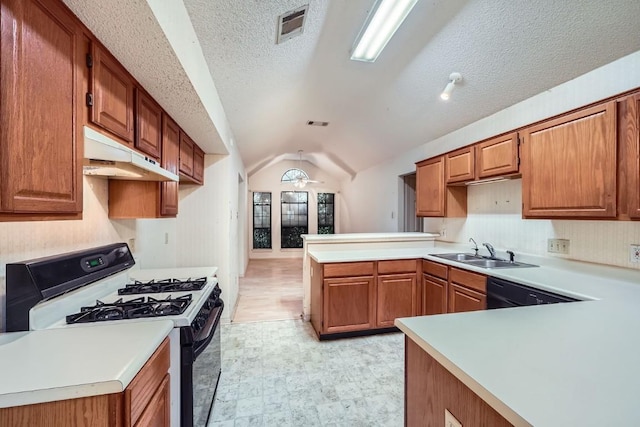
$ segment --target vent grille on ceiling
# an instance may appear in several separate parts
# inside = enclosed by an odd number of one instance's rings
[[[277,44],[279,44],[303,33],[307,13],[309,5],[307,4],[284,14],[279,16],[278,21]]]
[[[315,121],[309,120],[308,122],[307,120],[307,125],[312,126],[319,126],[324,127],[328,126],[329,122],[323,121]]]

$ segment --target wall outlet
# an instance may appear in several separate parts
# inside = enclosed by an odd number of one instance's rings
[[[629,257],[629,261],[632,263],[636,263],[640,262],[640,244],[631,244],[630,247]]]
[[[446,237],[446,228],[442,228],[440,231],[440,237]]]
[[[463,427],[461,422],[456,419],[446,408],[445,410],[445,427]]]
[[[569,254],[570,248],[570,240],[566,239],[548,239],[547,248],[547,252],[552,253]]]
[[[131,252],[135,252],[135,238],[130,238],[128,241],[128,245]]]

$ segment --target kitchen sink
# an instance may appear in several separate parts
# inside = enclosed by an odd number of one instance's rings
[[[430,255],[441,258],[454,261],[483,268],[514,268],[539,267],[536,265],[518,262],[511,262],[507,260],[499,259],[493,259],[465,253],[446,253],[442,254],[430,254]]]

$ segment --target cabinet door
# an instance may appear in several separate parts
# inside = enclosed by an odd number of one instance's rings
[[[76,119],[81,108],[82,74],[81,33],[72,15],[59,2],[40,0],[3,0],[1,4],[0,93],[0,211],[16,213],[74,213],[82,211],[82,139],[80,126],[76,126]]]
[[[449,283],[448,288],[448,312],[452,313],[461,312],[482,310],[486,309],[486,295],[459,285],[454,283]]]
[[[346,332],[373,328],[375,321],[375,310],[374,277],[360,277],[324,279],[324,332],[329,333]]]
[[[415,298],[417,281],[415,272],[414,274],[398,274],[382,276],[378,276],[377,287],[377,318],[376,325],[379,327],[389,327],[394,326],[394,319],[402,317],[416,316]]]
[[[476,149],[476,153],[477,175],[479,179],[518,173],[519,170],[518,135],[516,132],[496,138],[477,144]]]
[[[204,177],[204,153],[202,149],[198,146],[194,144],[193,155],[193,177],[196,182],[202,184]]]
[[[134,85],[133,81],[125,69],[108,53],[95,43],[92,43],[92,55],[93,61],[91,74],[92,78],[93,105],[91,109],[91,122],[111,132],[129,143],[133,142],[134,132],[134,119],[133,115],[134,95]]]
[[[468,181],[472,181],[475,177],[475,165],[474,146],[469,146],[445,155],[446,167],[446,184],[457,183]]]
[[[137,87],[136,92],[136,108],[135,147],[141,151],[157,159],[161,159],[162,127],[162,109],[147,93]]]
[[[621,193],[618,198],[620,205],[619,207],[623,214],[627,213],[630,219],[640,219],[640,93],[624,99],[620,106],[621,125],[620,152],[620,187]]]
[[[135,427],[170,427],[170,401],[169,374],[166,374],[157,390],[135,424]]]
[[[445,164],[443,156],[426,160],[421,162],[416,165],[416,200],[417,216],[443,217],[445,214],[445,190],[444,186],[445,174]]]
[[[168,115],[163,113],[162,118],[162,167],[173,173],[178,174],[180,145],[180,130],[178,126]],[[178,191],[179,187],[177,182],[163,182],[159,184],[161,189],[160,206],[160,214],[163,216],[175,216],[178,212],[178,206],[179,196]]]
[[[610,218],[616,216],[616,105],[614,101],[591,107],[523,130],[522,155],[523,216],[529,218],[575,217]]]
[[[184,132],[180,132],[180,145],[179,168],[179,172],[191,177],[193,176],[193,157],[194,143]]]
[[[423,274],[422,283],[422,315],[442,314],[447,312],[447,281],[439,279],[433,276]]]

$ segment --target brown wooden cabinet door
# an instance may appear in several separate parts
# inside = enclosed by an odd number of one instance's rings
[[[612,101],[592,107],[528,128],[523,131],[522,160],[523,216],[529,218],[575,217],[610,218],[616,215],[616,104]]]
[[[166,374],[157,390],[135,424],[135,427],[170,427],[170,401],[169,374]]]
[[[157,159],[161,159],[162,131],[162,109],[148,94],[139,88],[136,88],[136,115],[135,138],[135,147],[141,151]]]
[[[452,313],[482,310],[486,309],[486,295],[459,285],[455,283],[448,283],[448,312]]]
[[[417,286],[416,273],[411,274],[398,274],[378,276],[377,285],[377,318],[376,325],[379,327],[393,327],[395,318],[415,316],[416,312],[415,295],[417,291]]]
[[[445,169],[446,173],[446,183],[449,184],[475,180],[475,165],[474,146],[468,146],[459,150],[446,154],[445,159],[446,165]]]
[[[417,216],[434,217],[443,217],[445,214],[445,190],[444,186],[445,178],[445,167],[444,156],[429,159],[416,164],[416,202]]]
[[[3,0],[1,4],[0,93],[0,211],[16,213],[74,213],[82,211],[82,165],[83,147],[80,126],[75,125],[82,103],[82,76],[81,33],[72,15],[59,2],[44,0]]]
[[[519,170],[518,134],[515,132],[477,144],[476,150],[477,178],[482,179],[497,176],[516,174]]]
[[[193,167],[194,163],[193,159],[194,143],[184,132],[180,132],[180,145],[179,168],[179,172],[191,177],[193,176]]]
[[[177,175],[179,171],[180,133],[180,128],[167,114],[162,113],[162,159],[161,163],[162,167]],[[160,206],[160,214],[163,216],[175,216],[178,212],[179,192],[178,182],[164,182],[159,184],[161,189]]]
[[[422,315],[442,314],[447,313],[447,281],[435,277],[427,274],[423,274],[422,283]]]
[[[196,182],[202,185],[204,177],[204,151],[198,146],[194,144],[193,155],[193,177]]]
[[[640,94],[636,94],[625,99],[621,102],[620,109],[621,121],[620,119],[621,130],[619,151],[620,155],[620,171],[619,176],[621,180],[619,189],[621,190],[618,199],[620,209],[622,214],[628,214],[628,217],[634,219],[640,219]]]
[[[326,333],[332,333],[371,329],[375,326],[375,300],[374,277],[359,277],[324,279],[324,313],[323,328]]]
[[[92,59],[91,76],[93,99],[93,105],[91,109],[91,122],[111,132],[129,143],[133,142],[134,132],[134,82],[125,69],[108,53],[95,43],[92,43]]]

